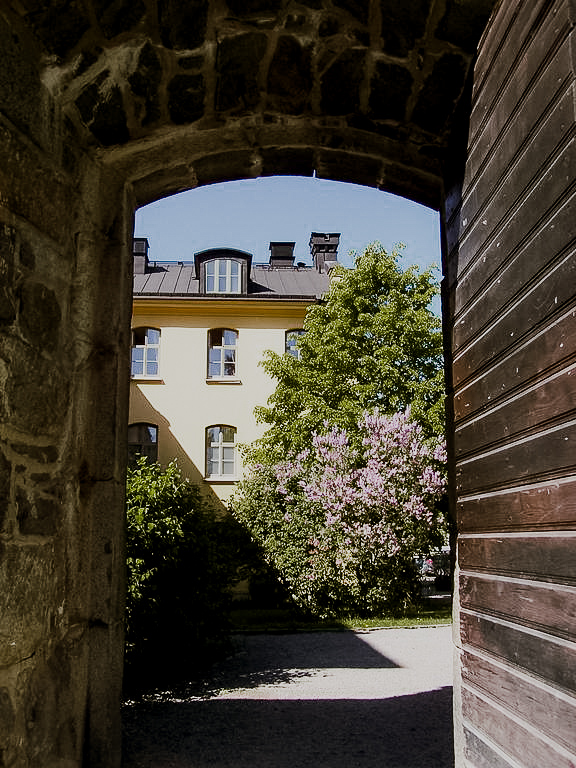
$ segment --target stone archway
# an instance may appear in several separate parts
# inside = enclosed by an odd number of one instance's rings
[[[571,441],[571,240],[574,127],[573,4],[571,0],[439,1],[277,0],[136,0],[13,0],[0,6],[0,245],[0,382],[0,485],[6,502],[0,510],[0,578],[3,585],[0,674],[0,755],[7,765],[117,765],[119,760],[119,707],[122,647],[122,508],[128,375],[132,216],[135,207],[173,192],[223,180],[284,173],[319,176],[377,186],[440,209],[444,217],[447,350],[454,377],[453,488],[460,514],[460,597],[456,723],[459,764],[520,764],[526,740],[547,765],[545,746],[552,744],[555,765],[576,749],[571,732],[574,657],[571,591],[576,575],[566,550],[574,529]],[[529,568],[521,561],[524,550],[532,554]]]

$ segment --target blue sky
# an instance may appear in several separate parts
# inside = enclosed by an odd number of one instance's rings
[[[437,212],[402,198],[371,188],[314,178],[288,177],[267,177],[206,186],[157,201],[136,211],[135,236],[148,238],[150,245],[150,259],[160,261],[192,261],[195,252],[214,247],[234,247],[252,253],[256,263],[268,262],[270,241],[295,241],[295,260],[310,263],[309,240],[311,232],[340,232],[339,260],[347,266],[352,266],[351,251],[362,251],[368,243],[379,240],[389,252],[398,241],[406,244],[401,261],[403,268],[414,263],[424,269],[434,263],[439,267],[441,262],[439,228],[439,218]],[[440,269],[435,275],[440,279]]]

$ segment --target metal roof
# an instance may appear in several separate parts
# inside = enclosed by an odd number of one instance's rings
[[[269,299],[273,298],[284,299],[321,298],[329,288],[328,274],[319,272],[315,267],[305,266],[284,267],[274,268],[267,264],[252,265],[247,294],[233,294],[234,298]],[[150,262],[144,274],[134,274],[133,293],[135,297],[160,297],[189,298],[202,295],[203,298],[220,298],[231,294],[201,294],[199,290],[199,282],[195,274],[194,262]]]

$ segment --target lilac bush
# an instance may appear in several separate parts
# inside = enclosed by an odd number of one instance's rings
[[[298,606],[314,614],[324,616],[347,613],[366,614],[404,609],[415,597],[418,582],[413,557],[443,543],[447,526],[438,504],[445,491],[445,447],[442,440],[425,440],[420,425],[411,419],[408,411],[388,416],[376,412],[364,414],[352,436],[343,429],[325,424],[325,432],[313,436],[312,447],[283,462],[271,466],[257,465],[242,484],[233,504],[235,513],[261,545],[268,562],[277,570]]]

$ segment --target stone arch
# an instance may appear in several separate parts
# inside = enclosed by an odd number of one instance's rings
[[[569,547],[575,528],[572,385],[573,346],[574,10],[573,0],[483,0],[398,3],[394,0],[129,0],[17,0],[0,8],[0,383],[0,489],[0,575],[3,624],[0,637],[0,758],[9,765],[64,764],[108,767],[119,763],[119,707],[122,654],[122,501],[126,446],[132,219],[135,206],[199,184],[270,174],[297,173],[373,185],[440,209],[443,217],[446,341],[450,383],[453,502],[458,506],[460,587],[457,609],[456,739],[458,764],[522,765],[526,748],[544,765],[568,765],[574,754],[574,566]]]

